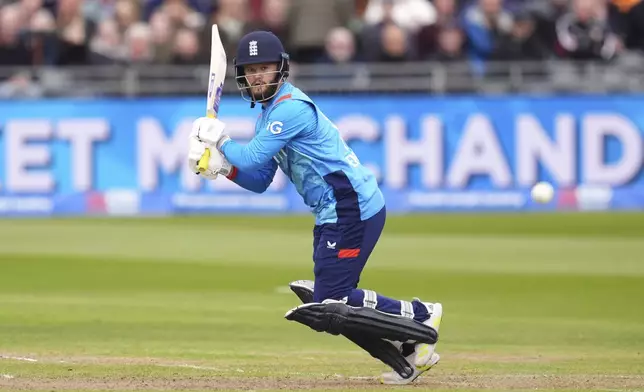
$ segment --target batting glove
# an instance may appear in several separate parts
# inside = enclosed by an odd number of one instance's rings
[[[228,162],[220,151],[215,148],[210,148],[210,157],[208,163],[208,168],[204,171],[200,173],[199,170],[199,162],[209,145],[201,141],[195,137],[190,137],[189,143],[188,164],[189,168],[194,172],[210,180],[216,179],[219,174],[221,174],[227,177],[230,175],[233,170],[232,165]]]
[[[216,118],[201,117],[194,121],[190,135],[195,137],[206,144],[219,150],[221,149],[221,145],[230,138],[225,132],[225,123]]]

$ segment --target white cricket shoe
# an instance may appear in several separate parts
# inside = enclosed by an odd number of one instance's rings
[[[393,371],[382,374],[380,378],[382,384],[402,385],[409,384],[419,377],[423,373],[430,369],[439,362],[440,358],[439,354],[435,352],[435,344],[417,343],[412,353],[405,357],[410,364],[414,367],[414,373],[410,378],[406,379],[402,378],[399,374]],[[433,328],[438,332],[443,313],[442,304],[438,303],[423,303],[426,306],[430,317],[422,323]],[[400,343],[395,346],[402,348]],[[422,303],[418,298],[413,299]]]
[[[430,363],[435,350],[436,343],[434,344],[419,343],[415,345],[414,353],[415,351],[415,356],[413,364],[418,368],[423,367]],[[438,331],[442,319],[443,309],[441,303],[422,303],[426,306],[430,317],[422,323],[429,326]],[[417,298],[414,299],[420,302]]]
[[[433,353],[431,359],[425,366],[420,368],[416,367],[412,368],[414,372],[412,376],[406,379],[402,378],[398,373],[394,371],[383,373],[380,377],[380,381],[382,384],[393,385],[405,385],[410,383],[417,379],[421,374],[427,371],[432,367],[439,362],[440,358],[439,353]],[[406,357],[408,362],[412,363],[414,359],[415,353],[413,353]]]

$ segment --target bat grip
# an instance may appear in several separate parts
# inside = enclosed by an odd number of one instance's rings
[[[198,163],[198,169],[200,173],[201,173],[205,172],[208,168],[209,164],[209,160],[211,156],[210,148],[206,148],[204,153],[200,159]]]
[[[209,160],[211,156],[210,148],[206,148],[204,153],[200,159],[198,163],[198,167],[199,173],[201,173],[205,172],[208,168],[209,164]],[[206,117],[211,118],[216,118],[216,113],[212,110],[207,110],[206,115]]]

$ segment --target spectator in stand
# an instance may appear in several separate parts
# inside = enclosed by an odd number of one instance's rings
[[[377,60],[379,62],[405,62],[414,60],[411,48],[411,43],[407,31],[400,27],[394,23],[390,23],[382,27],[381,34],[381,43],[380,54]]]
[[[154,11],[149,21],[152,37],[152,44],[154,48],[155,57],[154,58],[155,63],[166,64],[171,62],[173,54],[175,36],[177,28],[164,8],[161,8]]]
[[[394,12],[395,0],[384,0],[381,2],[382,8],[382,17],[374,24],[369,24],[364,27],[361,33],[361,50],[363,58],[368,62],[392,61],[394,59],[398,59],[394,61],[402,61],[413,58],[412,53],[415,52],[415,46],[410,42],[404,42],[405,54],[400,59],[398,55],[392,57],[386,54],[384,49],[385,45],[383,38],[403,39],[409,41],[415,40],[415,35],[411,34],[401,26],[394,20]],[[402,42],[401,45],[393,45],[403,47]]]
[[[609,0],[609,14],[611,22],[611,26],[620,37],[624,44],[625,48],[630,49],[644,51],[644,0]]]
[[[189,10],[191,12],[195,12],[204,15],[211,11],[212,5],[221,0],[177,0],[179,1],[171,0],[172,1],[164,0],[139,0],[143,5],[143,15],[142,19],[146,21],[150,19],[153,14],[161,8],[169,6],[172,7],[176,4],[181,8],[185,10]]]
[[[264,30],[273,32],[285,46],[290,40],[287,22],[290,2],[298,0],[264,0],[261,4],[259,18],[251,23],[250,30]],[[289,48],[284,48],[289,52]]]
[[[310,63],[315,61],[324,55],[326,35],[332,28],[339,27],[351,28],[355,6],[353,0],[296,0],[291,2],[290,11],[288,17],[288,28],[290,41],[286,44],[290,51],[293,61]]]
[[[352,67],[343,67],[353,65],[357,59],[357,55],[355,37],[350,29],[343,27],[335,27],[327,35],[325,42],[325,53],[312,64],[307,73],[313,79],[327,86],[350,86],[360,82],[360,78],[363,76],[359,69]],[[329,65],[335,65],[343,68],[337,70],[333,68],[328,68]],[[298,77],[298,67],[293,69],[294,73],[294,77]]]
[[[621,50],[621,43],[616,35],[611,31],[607,21],[605,10],[599,0],[572,0],[572,9],[558,20],[556,26],[557,40],[555,49],[557,55],[561,58],[577,60],[610,60]]]
[[[83,65],[89,63],[89,42],[95,31],[95,24],[83,16],[82,9],[82,0],[59,0],[57,10],[57,24],[59,27],[59,41],[58,64],[63,65]]]
[[[119,30],[117,22],[111,18],[102,20],[98,25],[97,33],[90,42],[90,60],[91,64],[102,65],[116,64],[120,63],[124,60],[125,56],[124,48],[122,42],[122,36]]]
[[[467,65],[467,56],[464,50],[464,44],[465,40],[464,33],[456,23],[444,24],[438,33],[436,50],[428,56],[427,60],[438,62],[445,64],[449,71],[459,76],[452,79],[452,77],[444,78],[443,82],[445,87],[452,91],[464,93],[471,93],[473,84],[472,77],[472,73],[470,69]]]
[[[237,43],[241,37],[251,30],[250,18],[248,6],[248,0],[218,0],[217,5],[212,8],[208,21],[200,29],[200,35],[201,47],[199,57],[202,63],[208,63],[210,59],[211,35],[211,26],[216,23],[218,26],[221,40],[226,53],[235,53],[237,48]],[[229,55],[228,59],[231,63],[233,56]]]
[[[23,33],[23,41],[26,49],[31,53],[31,65],[56,65],[58,61],[58,51],[59,45],[56,30],[56,23],[54,18],[50,12],[44,8],[36,11],[29,22],[29,27]]]
[[[19,38],[19,19],[20,10],[16,7],[11,7],[7,6],[0,9],[0,65],[29,65],[32,61],[30,53]]]
[[[199,42],[198,35],[193,30],[186,28],[182,28],[177,33],[175,37],[173,56],[172,63],[176,65],[197,65],[200,61],[199,56]]]
[[[100,22],[114,17],[114,14],[118,0],[83,0],[83,12],[84,16],[93,22],[98,26]],[[53,1],[51,0],[43,0],[46,1]]]
[[[545,59],[549,56],[550,48],[545,46],[535,33],[535,21],[531,14],[526,10],[518,11],[514,16],[514,22],[510,34],[504,37],[505,41],[501,44],[504,49],[503,51],[506,57],[504,59],[512,61],[529,60],[537,61]]]
[[[385,19],[392,20],[397,26],[401,27],[411,34],[416,34],[422,27],[435,23],[436,19],[436,11],[430,0],[370,0],[364,15],[366,25],[376,25],[380,23]]]
[[[474,69],[477,74],[482,75],[486,73],[486,62],[507,58],[506,48],[503,44],[508,40],[514,24],[512,15],[503,8],[502,0],[478,0],[478,2],[467,8],[464,13],[463,24],[469,45],[468,46],[468,54]]]
[[[441,29],[437,31],[435,50],[425,56],[427,60],[450,63],[448,62],[457,62],[466,60],[466,56],[463,51],[464,45],[464,36],[462,31],[458,25],[454,24],[444,24]]]
[[[19,24],[22,26],[28,26],[31,20],[34,16],[43,6],[43,0],[20,0],[15,2],[12,6],[17,8],[20,12],[18,18]]]
[[[624,58],[621,47],[644,52],[644,0],[0,0],[0,65],[74,65],[140,62],[159,64],[208,64],[211,23],[218,23],[226,50],[233,53],[237,39],[252,29],[272,30],[283,40],[294,64],[305,62],[386,61],[408,61],[416,59],[430,59],[451,62],[465,54],[480,73],[485,73],[487,62],[498,60],[532,60],[546,58],[558,58],[588,60]],[[463,51],[456,51],[452,44],[463,41]],[[193,54],[195,45],[199,48],[197,58]],[[459,39],[458,26],[462,32]]]
[[[356,61],[356,51],[355,38],[350,29],[342,27],[338,27],[331,30],[327,35],[325,49],[325,54],[316,62],[324,64],[346,64]]]
[[[130,26],[140,21],[140,8],[136,0],[116,0],[113,11],[115,20],[117,22],[120,34],[124,34],[128,30]]]
[[[458,12],[456,0],[433,0],[436,13],[436,17],[434,23],[421,27],[416,36],[416,40],[417,52],[419,59],[426,59],[429,57],[436,57],[432,55],[439,49],[439,36],[444,28],[451,30],[459,27],[454,24],[457,22],[457,16]],[[449,31],[447,35],[450,36],[453,31]],[[450,39],[454,39],[453,35]]]
[[[535,25],[535,38],[539,41],[541,46],[546,47],[550,57],[554,56],[554,50],[557,41],[556,26],[557,21],[569,10],[569,0],[544,0],[526,4],[526,11],[530,14],[534,21]]]
[[[143,22],[137,22],[129,27],[125,35],[125,57],[126,61],[132,64],[148,64],[153,62],[154,58],[154,49],[151,30],[147,24]]]

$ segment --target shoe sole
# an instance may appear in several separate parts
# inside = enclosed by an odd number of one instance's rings
[[[437,353],[433,353],[436,355],[432,355],[433,360],[426,365],[420,368],[415,368],[414,374],[410,378],[406,379],[402,379],[393,381],[388,381],[381,377],[379,382],[384,385],[406,385],[411,383],[414,381],[424,373],[429,370],[437,364],[440,360],[440,355]]]

